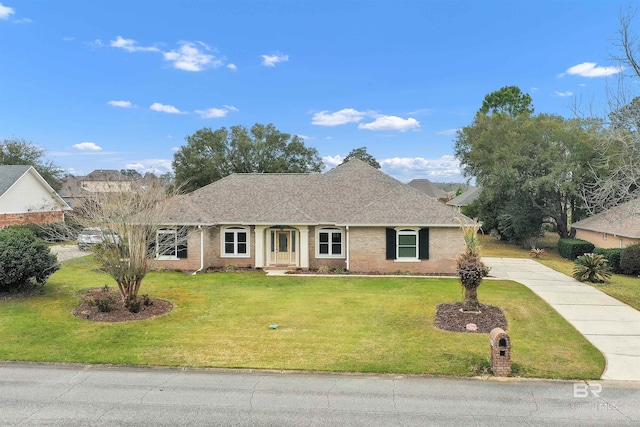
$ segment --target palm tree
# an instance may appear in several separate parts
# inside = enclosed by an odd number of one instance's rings
[[[457,259],[457,271],[462,285],[465,289],[465,295],[462,309],[465,311],[475,312],[480,311],[480,305],[477,295],[477,290],[482,280],[485,267],[480,258],[480,246],[477,234],[480,225],[476,222],[469,224],[465,224],[459,218],[455,218],[460,222],[465,243],[465,250]]]

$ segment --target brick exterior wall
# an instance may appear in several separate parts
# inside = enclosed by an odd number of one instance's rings
[[[447,228],[432,227],[429,231],[429,259],[416,262],[401,262],[386,259],[386,232],[384,227],[350,227],[350,270],[356,272],[375,272],[392,273],[397,271],[417,273],[450,274],[455,274],[456,268],[455,258],[464,250],[464,243],[460,229],[455,227]]]
[[[338,258],[316,258],[316,249],[317,229],[323,227],[317,227],[309,226],[309,269],[316,270],[323,267],[334,268],[339,268],[346,269],[346,257]],[[342,235],[346,241],[346,232]],[[346,243],[345,245],[345,252],[346,250]]]
[[[579,229],[576,229],[576,238],[588,241],[592,243],[599,248],[623,248],[630,245],[640,243],[640,239],[635,239],[626,237],[616,236],[610,234]]]
[[[33,212],[9,214],[0,214],[0,228],[16,225],[23,225],[32,223],[35,224],[47,224],[64,221],[64,215],[63,211],[48,211],[46,212]]]
[[[509,376],[511,373],[511,342],[509,337],[503,329],[499,328],[494,328],[490,333],[490,362],[492,371],[495,376]]]

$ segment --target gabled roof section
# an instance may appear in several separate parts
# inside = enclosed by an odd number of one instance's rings
[[[621,236],[623,237],[636,238],[640,239],[640,199],[636,199],[597,214],[585,219],[575,222],[572,227],[578,229]]]
[[[474,202],[479,196],[481,191],[479,187],[470,186],[467,190],[452,199],[446,203],[447,205],[459,207],[467,206]]]
[[[132,179],[122,174],[118,170],[98,169],[93,171],[84,177],[82,177],[82,181],[128,181]]]
[[[447,198],[447,193],[443,190],[434,185],[432,182],[427,179],[414,179],[408,183],[408,185],[429,196],[438,199]]]
[[[323,174],[233,174],[176,199],[167,222],[173,224],[214,224],[218,223],[259,224],[310,224],[373,225],[458,225],[452,218],[458,214],[448,207],[356,158]]]
[[[32,166],[26,165],[0,165],[0,196],[4,194],[8,189],[14,185],[16,181],[24,175]]]

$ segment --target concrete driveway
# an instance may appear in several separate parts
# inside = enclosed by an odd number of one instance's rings
[[[606,368],[602,375],[601,379],[640,381],[640,312],[591,286],[578,281],[530,259],[499,258],[483,257],[483,262],[491,268],[490,277],[513,280],[528,287],[550,305],[603,353],[606,359]]]
[[[56,254],[59,262],[61,262],[76,258],[82,257],[90,255],[90,251],[80,251],[77,245],[56,245],[51,247],[52,253]]]

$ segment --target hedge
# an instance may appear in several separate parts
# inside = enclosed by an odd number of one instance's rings
[[[620,266],[620,262],[622,250],[621,248],[595,248],[593,253],[602,255],[607,259],[609,267],[611,268],[612,273],[619,274],[623,272]]]
[[[636,275],[640,276],[640,244],[634,244],[624,248],[621,253],[620,260],[620,266],[623,274],[630,275]]]
[[[584,254],[593,252],[595,246],[591,243],[587,241],[579,239],[561,238],[558,242],[558,248],[559,254],[563,257],[571,260],[575,260],[579,256]]]

